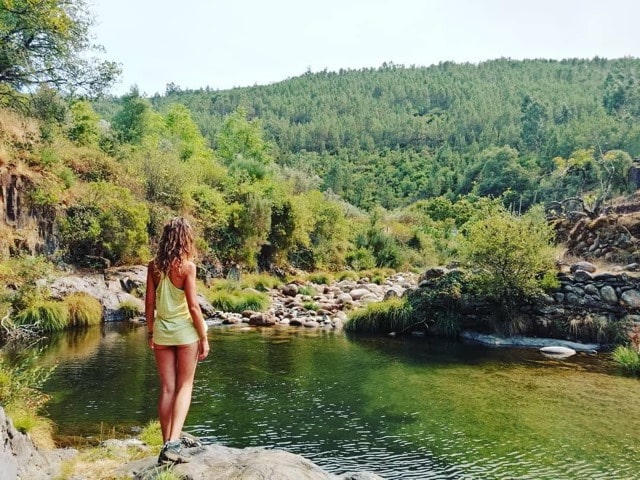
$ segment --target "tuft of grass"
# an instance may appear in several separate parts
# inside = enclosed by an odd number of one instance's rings
[[[320,310],[320,306],[316,303],[312,301],[306,301],[308,302],[303,302],[303,307],[307,310],[316,311]]]
[[[612,352],[612,357],[618,366],[620,368],[625,372],[632,375],[640,376],[640,352],[632,347],[624,346],[619,346]]]
[[[347,280],[351,280],[355,281],[359,279],[359,274],[352,270],[346,270],[339,273],[338,273],[336,277],[338,281]]]
[[[183,480],[188,477],[183,476],[171,468],[165,468],[163,469],[158,468],[158,471],[153,473],[153,480]]]
[[[123,315],[125,319],[129,320],[134,318],[142,314],[139,305],[132,301],[126,300],[119,304],[119,310]]]
[[[102,320],[103,309],[101,303],[96,299],[85,293],[80,292],[76,292],[65,297],[64,302],[67,306],[69,313],[69,326],[83,327],[100,324]]]
[[[303,285],[298,288],[298,292],[300,295],[313,296],[318,294],[317,290],[312,286],[307,285]]]
[[[368,304],[365,308],[351,312],[344,326],[344,330],[348,332],[361,333],[376,333],[387,334],[393,332],[402,333],[406,331],[415,324],[412,317],[412,312],[411,308],[405,299],[393,298],[386,301]]]
[[[266,274],[249,274],[244,276],[242,282],[243,286],[256,289],[256,290],[264,292],[270,289],[276,288],[283,283],[279,278],[274,276]]]
[[[36,299],[24,309],[19,312],[14,319],[15,326],[20,326],[31,325],[44,332],[50,332],[61,331],[69,327],[69,312],[67,305],[62,302],[51,300],[46,300]]]
[[[240,313],[245,310],[264,311],[269,307],[269,298],[265,295],[257,292],[245,291],[237,291],[231,292],[220,290],[215,291],[208,295],[208,299],[214,308],[222,311]]]
[[[55,443],[53,439],[54,423],[49,419],[39,415],[34,415],[33,409],[26,407],[22,407],[15,404],[11,404],[7,406],[6,413],[11,419],[15,428],[22,433],[28,434],[35,446],[42,449],[51,450],[55,448]]]
[[[320,285],[330,285],[332,282],[332,277],[329,273],[323,272],[317,272],[308,275],[307,279],[311,282]]]
[[[433,333],[440,336],[448,338],[454,338],[458,337],[461,329],[458,315],[443,313],[437,316],[437,318],[433,326]]]
[[[145,426],[139,436],[139,439],[147,445],[151,447],[160,447],[163,445],[163,441],[161,427],[159,420],[152,420]]]
[[[85,478],[95,480],[128,480],[132,478],[127,475],[114,475],[123,464],[149,456],[149,452],[147,447],[128,447],[124,448],[99,446],[94,448],[83,450],[72,458],[62,463],[60,476],[56,477],[59,480],[72,480],[76,478]],[[153,476],[145,477],[154,479],[163,478],[166,480],[181,480],[181,477],[162,477],[156,476],[156,472],[153,472]],[[158,474],[162,471],[167,470],[167,467],[158,467]]]
[[[34,366],[40,352],[32,349],[10,364],[4,358],[0,357],[0,405],[4,406],[8,416],[12,419],[15,428],[24,433],[28,433],[37,447],[49,449],[54,448],[53,433],[53,423],[48,419],[37,414],[50,398],[40,390],[55,367]]]

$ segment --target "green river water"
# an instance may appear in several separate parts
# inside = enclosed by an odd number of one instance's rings
[[[284,449],[305,456],[332,473],[366,469],[388,479],[640,479],[640,380],[619,375],[606,355],[580,354],[563,361],[548,359],[535,350],[490,348],[474,345],[417,338],[404,339],[351,337],[328,331],[286,328],[244,329],[215,326],[210,328],[211,355],[198,366],[193,402],[185,429],[209,442],[234,447],[261,446]],[[157,387],[156,371],[143,329],[118,324],[56,336],[44,351],[43,362],[58,365],[44,389],[53,396],[46,411],[57,424],[61,435],[98,436],[112,430],[122,434],[155,418]]]

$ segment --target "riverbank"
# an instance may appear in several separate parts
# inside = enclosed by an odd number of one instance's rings
[[[111,478],[126,478],[138,480],[153,480],[169,469],[157,466],[157,453],[137,439],[121,440],[109,440],[85,453],[75,449],[61,448],[50,450],[38,449],[28,436],[16,430],[0,406],[0,479],[5,480],[47,480],[54,479],[93,480]],[[190,449],[192,457],[191,463],[176,465],[169,470],[178,478],[187,478],[191,480],[226,480],[250,478],[270,480],[382,480],[380,476],[367,472],[351,472],[340,475],[332,475],[304,457],[281,450],[258,448],[235,449],[219,445],[207,445],[197,449]]]

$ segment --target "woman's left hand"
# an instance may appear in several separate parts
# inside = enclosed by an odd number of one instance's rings
[[[203,360],[208,356],[209,350],[209,346],[208,339],[204,338],[206,339],[200,340],[199,339],[198,350],[198,360]]]

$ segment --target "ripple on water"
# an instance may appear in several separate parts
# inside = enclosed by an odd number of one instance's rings
[[[235,447],[260,446],[280,448],[303,455],[334,474],[367,469],[387,479],[459,479],[482,480],[511,478],[545,480],[568,479],[640,479],[637,471],[640,452],[640,381],[613,376],[595,359],[577,357],[562,364],[552,364],[526,352],[487,349],[466,345],[433,344],[423,340],[377,339],[349,339],[341,335],[304,333],[269,341],[269,331],[231,332],[211,328],[212,352],[198,370],[192,406],[186,429],[209,442]],[[156,416],[157,374],[142,330],[89,336],[90,348],[77,343],[77,353],[68,347],[53,349],[49,360],[61,363],[46,386],[53,399],[47,409],[62,433],[83,434],[104,425],[143,425]]]

